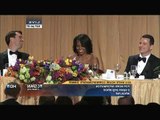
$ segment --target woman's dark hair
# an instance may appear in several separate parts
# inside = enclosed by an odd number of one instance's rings
[[[9,46],[10,40],[11,37],[15,37],[16,36],[16,32],[20,33],[21,35],[22,33],[22,31],[11,31],[7,33],[5,37],[6,44]]]
[[[83,48],[84,47],[86,50],[87,54],[91,54],[92,52],[92,42],[88,35],[84,34],[80,34],[76,36],[73,41],[73,51],[77,54],[78,53],[76,48],[77,42],[77,41],[81,41],[80,42]]]

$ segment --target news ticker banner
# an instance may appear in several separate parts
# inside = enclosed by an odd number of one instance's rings
[[[131,84],[131,81],[129,80],[91,80],[85,81],[81,80],[83,81],[67,81],[62,84]]]
[[[28,16],[30,17],[26,17],[26,28],[42,28],[42,17]]]
[[[32,92],[36,92],[36,91],[41,95],[52,96],[50,95],[57,96],[131,96],[132,94],[132,85],[130,81],[68,81],[63,84],[43,84],[26,84],[25,87],[25,92],[27,93]]]

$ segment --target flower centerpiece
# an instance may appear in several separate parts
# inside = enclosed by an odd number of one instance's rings
[[[83,64],[79,62],[74,59],[66,58],[57,59],[53,61],[49,60],[35,60],[31,55],[28,60],[26,60],[18,59],[15,65],[8,68],[8,72],[4,75],[7,76],[11,76],[16,78],[22,82],[25,83],[36,83],[45,84],[43,83],[50,84],[59,84],[69,80],[87,80],[91,78],[91,76],[88,71],[88,67]]]

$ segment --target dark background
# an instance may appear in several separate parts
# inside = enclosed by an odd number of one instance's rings
[[[48,0],[40,0],[42,1],[36,0],[16,1],[7,1],[7,0],[0,3],[0,14],[42,14],[46,15],[59,14],[94,14],[98,15],[105,14],[117,15],[121,14],[125,15],[132,14],[143,14],[147,15],[156,14],[160,14],[160,5],[157,0],[148,1],[140,0],[93,0],[52,0],[54,1]]]

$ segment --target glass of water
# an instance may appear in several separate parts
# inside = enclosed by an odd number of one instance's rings
[[[137,72],[137,66],[135,65],[131,65],[130,72],[132,73],[130,74],[134,76],[135,79]]]

